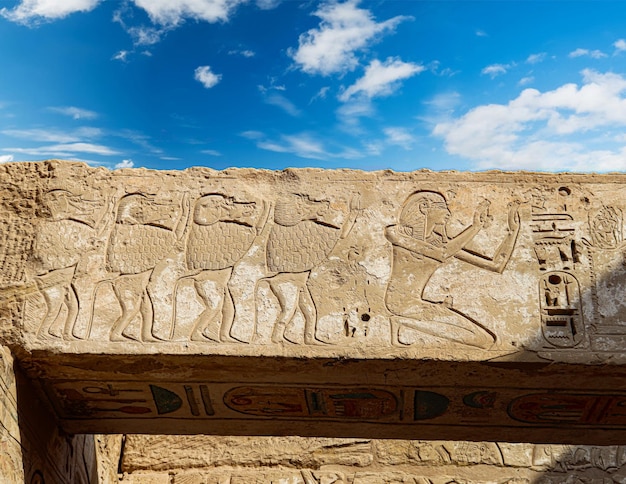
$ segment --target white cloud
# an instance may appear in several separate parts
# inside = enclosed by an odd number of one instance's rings
[[[389,128],[384,128],[383,132],[385,133],[387,143],[400,146],[406,150],[410,150],[415,141],[415,137],[405,128],[399,127],[387,127]]]
[[[340,128],[345,131],[354,135],[358,135],[362,134],[362,130],[360,126],[360,119],[364,117],[371,117],[375,112],[370,99],[358,96],[354,98],[342,105],[336,110],[336,114],[340,123]]]
[[[530,54],[526,60],[526,63],[533,64],[539,63],[545,60],[547,56],[547,53],[543,52],[535,54]]]
[[[565,84],[551,91],[541,92],[535,89],[526,89],[516,98],[505,104],[492,104],[475,107],[462,116],[438,123],[433,130],[433,135],[443,138],[447,152],[475,161],[477,168],[602,171],[626,169],[626,144],[616,144],[614,139],[607,143],[612,131],[623,132],[626,128],[626,78],[613,73],[601,73],[591,70],[583,70],[583,85]]]
[[[5,163],[14,161],[14,159],[13,155],[0,155],[0,163]]]
[[[281,153],[290,153],[301,158],[323,160],[333,158],[350,159],[359,158],[363,156],[359,151],[351,148],[341,147],[337,150],[332,151],[326,148],[325,143],[308,133],[302,133],[291,135],[282,135],[276,140],[267,139],[263,133],[255,132],[250,132],[248,135],[242,134],[243,136],[256,141],[256,146],[260,149]]]
[[[125,50],[121,50],[115,54],[112,58],[114,60],[118,60],[124,62],[128,61],[127,60],[127,58],[130,53],[129,51]]]
[[[328,93],[330,89],[330,86],[324,86],[313,96],[309,102],[309,104],[311,104],[315,101],[319,99],[326,99]]]
[[[339,97],[341,101],[346,102],[352,97],[357,94],[362,94],[369,99],[378,96],[386,96],[391,94],[400,86],[399,81],[409,78],[425,70],[424,66],[412,63],[407,63],[397,59],[389,58],[383,63],[376,59],[372,61],[366,69],[363,77],[359,79],[352,85],[345,90]]]
[[[332,1],[322,3],[318,9],[312,14],[322,19],[318,28],[299,35],[299,45],[296,50],[290,49],[289,54],[301,70],[309,74],[329,75],[335,73],[340,73],[352,70],[359,64],[355,53],[364,49],[382,34],[391,31],[402,21],[412,17],[400,16],[378,23],[369,10],[357,8],[359,0],[349,0],[343,3]]]
[[[120,153],[108,147],[102,145],[80,142],[75,143],[64,143],[33,148],[7,148],[2,150],[17,153],[21,153],[38,156],[44,155],[47,156],[55,156],[62,157],[73,156],[74,153],[83,153],[96,154],[105,156],[116,155],[120,154]]]
[[[475,35],[479,37],[488,37],[488,34],[483,30],[479,29],[475,31]]]
[[[243,50],[231,50],[227,53],[230,55],[237,55],[242,56],[247,58],[251,58],[255,56],[256,54],[254,51],[247,49]]]
[[[130,159],[124,159],[123,161],[116,164],[115,163],[114,169],[132,168],[134,166],[134,162]]]
[[[187,18],[195,20],[205,21],[211,23],[228,21],[230,16],[239,4],[244,3],[245,0],[133,0],[134,4],[138,7],[146,11],[153,23],[168,27],[174,27],[180,24]]]
[[[0,131],[4,135],[15,138],[24,139],[41,142],[64,143],[76,142],[81,140],[95,138],[101,136],[103,132],[98,128],[84,127],[73,130],[63,130],[63,131],[52,129],[9,129]]]
[[[607,56],[608,55],[599,50],[593,50],[578,48],[568,54],[568,57],[573,58],[584,56],[591,57],[595,59],[599,59]]]
[[[202,83],[205,88],[209,89],[213,87],[221,81],[222,75],[220,74],[214,74],[211,70],[210,66],[200,66],[194,70],[194,78],[198,81]]]
[[[485,75],[489,75],[492,79],[498,76],[506,73],[512,66],[509,64],[493,64],[486,67],[481,70],[481,74]]]
[[[210,149],[206,149],[201,151],[202,154],[205,154],[217,157],[222,156],[222,153],[218,152],[220,151]]]
[[[138,26],[126,28],[128,34],[132,37],[134,45],[139,46],[146,46],[153,45],[159,42],[162,36],[166,33],[166,29],[160,29],[152,27]]]
[[[10,10],[6,8],[0,9],[0,15],[11,21],[23,24],[31,24],[43,21],[51,21],[63,18],[75,12],[86,12],[95,8],[101,0],[23,0],[17,6]]]
[[[253,130],[249,130],[241,133],[240,134],[242,137],[253,140],[258,140],[264,138],[265,135],[262,132]]]
[[[71,117],[76,120],[81,119],[94,119],[98,117],[98,115],[96,112],[72,106],[66,107],[49,107],[48,110]]]
[[[624,51],[626,51],[626,40],[622,39],[619,39],[613,43],[614,48],[615,46],[616,52],[616,53]]]
[[[527,85],[533,83],[535,79],[534,76],[527,76],[522,78],[521,78],[519,82],[517,83],[521,86]]]
[[[294,117],[297,117],[301,115],[301,111],[288,99],[284,95],[274,93],[266,97],[265,100],[266,104],[277,106],[288,114]]]
[[[257,7],[263,10],[268,10],[276,8],[283,0],[256,0],[256,3]]]

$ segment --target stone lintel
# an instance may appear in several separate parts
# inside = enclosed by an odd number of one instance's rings
[[[626,248],[623,217],[626,176],[434,172],[409,173],[307,170],[266,171],[233,169],[220,172],[199,168],[176,173],[129,169],[113,171],[53,160],[39,163],[13,163],[0,166],[0,209],[3,225],[0,258],[0,327],[4,344],[9,345],[68,433],[201,433],[388,438],[422,438],[556,442],[618,443],[626,435],[626,352]]]

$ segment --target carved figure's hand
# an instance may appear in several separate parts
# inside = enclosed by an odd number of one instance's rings
[[[520,201],[514,201],[509,204],[508,225],[510,231],[515,233],[515,232],[519,231],[520,225],[520,217],[519,213]]]
[[[490,205],[490,201],[485,199],[485,200],[481,201],[478,206],[474,214],[473,221],[473,225],[482,228],[488,220],[488,210]]]
[[[361,197],[360,193],[356,193],[356,194],[352,196],[349,207],[351,212],[353,211],[357,211],[361,209]]]

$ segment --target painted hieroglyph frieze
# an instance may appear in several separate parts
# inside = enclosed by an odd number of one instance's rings
[[[33,347],[112,352],[158,351],[195,353],[304,355],[311,350],[327,356],[417,354],[451,358],[485,359],[521,353],[549,360],[578,361],[582,353],[615,360],[626,341],[626,252],[624,225],[626,178],[581,175],[409,173],[306,170],[266,171],[193,169],[178,173],[128,169],[112,172],[74,163],[54,162],[4,164],[0,168],[0,208],[2,215],[0,262],[0,319],[5,332]]]

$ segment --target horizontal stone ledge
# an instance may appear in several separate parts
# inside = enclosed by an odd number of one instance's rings
[[[620,366],[585,366],[557,363],[501,362],[457,362],[426,360],[359,360],[351,359],[256,357],[201,355],[60,355],[39,353],[20,356],[21,364],[36,383],[44,400],[50,403],[63,429],[69,433],[196,433],[226,435],[285,435],[380,438],[530,441],[534,442],[615,444],[626,437],[626,418],[622,409],[626,403],[626,392],[621,391],[626,371]]]

